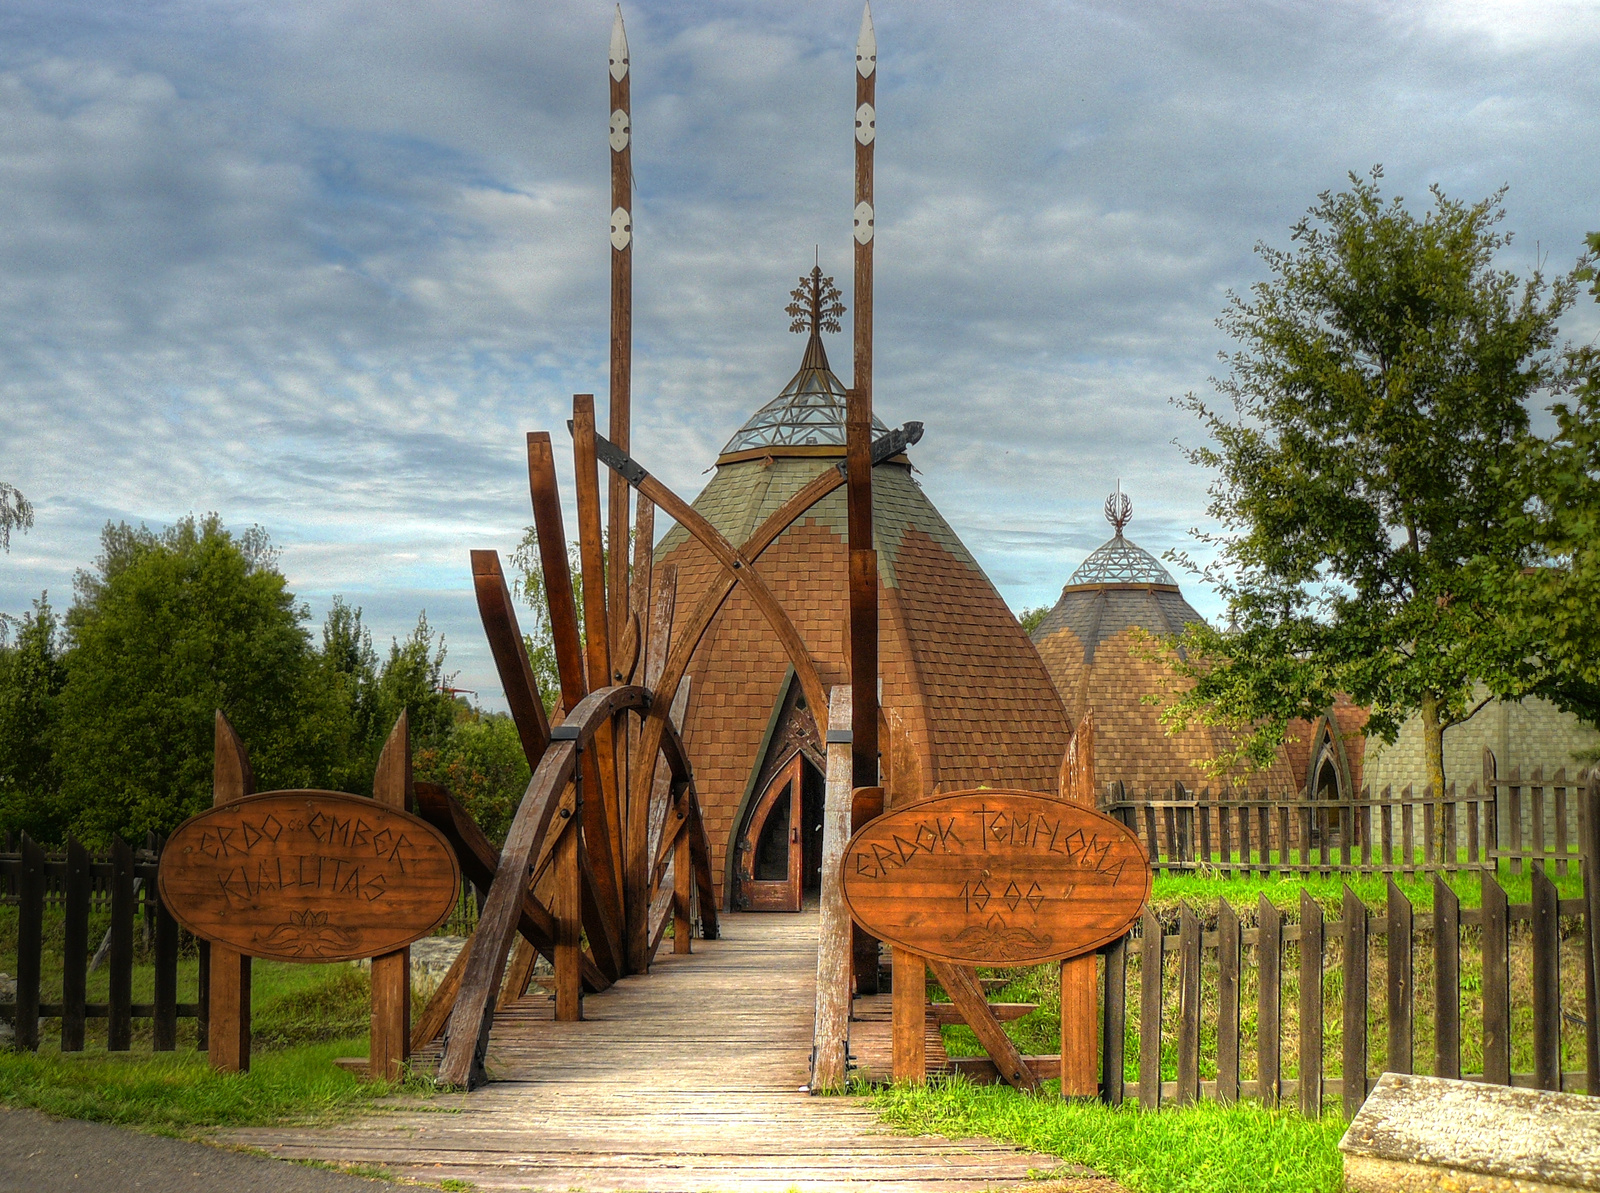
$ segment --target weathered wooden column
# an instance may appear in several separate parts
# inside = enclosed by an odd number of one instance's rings
[[[844,898],[842,869],[845,847],[849,839],[852,796],[851,688],[837,684],[830,691],[826,737],[827,769],[824,814],[817,962],[815,1027],[810,1088],[813,1093],[843,1088],[847,1078],[848,1024],[851,1001],[851,918]]]
[[[628,452],[631,440],[631,374],[632,258],[633,236],[631,148],[631,80],[628,45],[619,4],[614,20],[609,49],[610,97],[609,140],[610,147],[612,211],[610,228],[611,274],[609,438],[621,451]],[[607,530],[609,554],[607,569],[611,643],[620,644],[629,612],[628,542],[630,489],[626,479],[613,471],[609,477]],[[614,675],[610,682],[624,682]]]
[[[208,1053],[212,1068],[222,1072],[245,1072],[250,1068],[251,958],[215,941],[209,947]],[[254,778],[243,743],[221,710],[216,711],[214,726],[214,806],[225,804],[254,793]]]
[[[878,736],[878,582],[873,525],[871,438],[872,433],[873,243],[874,236],[873,181],[875,126],[876,45],[869,5],[864,10],[856,51],[857,108],[855,118],[853,385],[848,397],[846,421],[851,675],[852,679],[852,767],[854,787],[873,787],[879,783]]]
[[[1096,953],[1061,962],[1061,1076],[1060,1093],[1062,1097],[1094,1097],[1099,1091],[1099,1040],[1098,979]],[[1095,801],[1094,729],[1091,710],[1080,722],[1069,745],[1068,765],[1064,767],[1064,797],[1093,808]]]
[[[398,1081],[409,1054],[410,1020],[410,955],[408,947],[371,958],[371,1020],[368,1077],[378,1080]],[[373,793],[376,802],[409,811],[412,768],[408,715],[403,709],[381,753],[374,776]]]

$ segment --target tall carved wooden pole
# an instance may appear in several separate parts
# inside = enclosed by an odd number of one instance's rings
[[[856,51],[857,107],[855,117],[854,300],[854,376],[846,417],[851,676],[852,680],[852,766],[854,786],[876,786],[879,780],[878,739],[878,577],[873,535],[871,439],[872,427],[872,348],[874,211],[873,190],[875,123],[876,41],[868,4],[864,9]]]
[[[632,250],[633,242],[631,144],[631,81],[628,45],[619,4],[612,29],[609,52],[610,96],[609,136],[613,209],[610,222],[611,260],[609,439],[624,452],[630,451],[631,395]],[[621,644],[630,608],[628,589],[630,488],[625,478],[613,472],[609,480],[607,532],[609,552],[607,571],[610,643]]]

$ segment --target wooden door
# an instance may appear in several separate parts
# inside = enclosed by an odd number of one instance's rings
[[[797,753],[771,780],[753,807],[740,842],[740,855],[747,860],[748,868],[741,876],[743,893],[751,910],[800,912],[802,901],[803,844],[801,840],[803,757]]]

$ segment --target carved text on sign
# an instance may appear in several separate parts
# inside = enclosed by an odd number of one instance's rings
[[[459,869],[451,846],[435,828],[404,811],[356,796],[325,791],[282,791],[262,794],[212,808],[179,826],[164,850],[159,879],[163,900],[177,920],[197,936],[225,944],[249,955],[284,960],[329,961],[370,957],[398,949],[432,930],[447,917],[460,891]]]
[[[844,862],[845,895],[855,919],[870,933],[921,955],[970,964],[1035,964],[1085,953],[1121,935],[1137,917],[1149,892],[1150,873],[1141,844],[1124,825],[1091,809],[1037,793],[1003,790],[981,790],[934,797],[896,810],[869,823],[849,841]]]

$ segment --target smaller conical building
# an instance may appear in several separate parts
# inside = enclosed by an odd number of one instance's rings
[[[1132,517],[1132,502],[1120,489],[1106,500],[1105,512],[1115,535],[1090,554],[1069,578],[1058,601],[1031,635],[1074,725],[1092,711],[1095,731],[1095,781],[1098,786],[1121,780],[1129,794],[1168,791],[1176,781],[1193,791],[1220,786],[1198,764],[1227,748],[1221,731],[1198,727],[1173,737],[1160,722],[1160,706],[1144,702],[1147,695],[1166,696],[1178,681],[1161,661],[1150,656],[1145,636],[1168,637],[1180,634],[1186,625],[1203,620],[1184,597],[1175,579],[1153,556],[1126,538],[1123,532]],[[1276,791],[1299,787],[1286,759],[1280,757],[1266,776],[1252,776],[1252,786],[1264,779]]]

